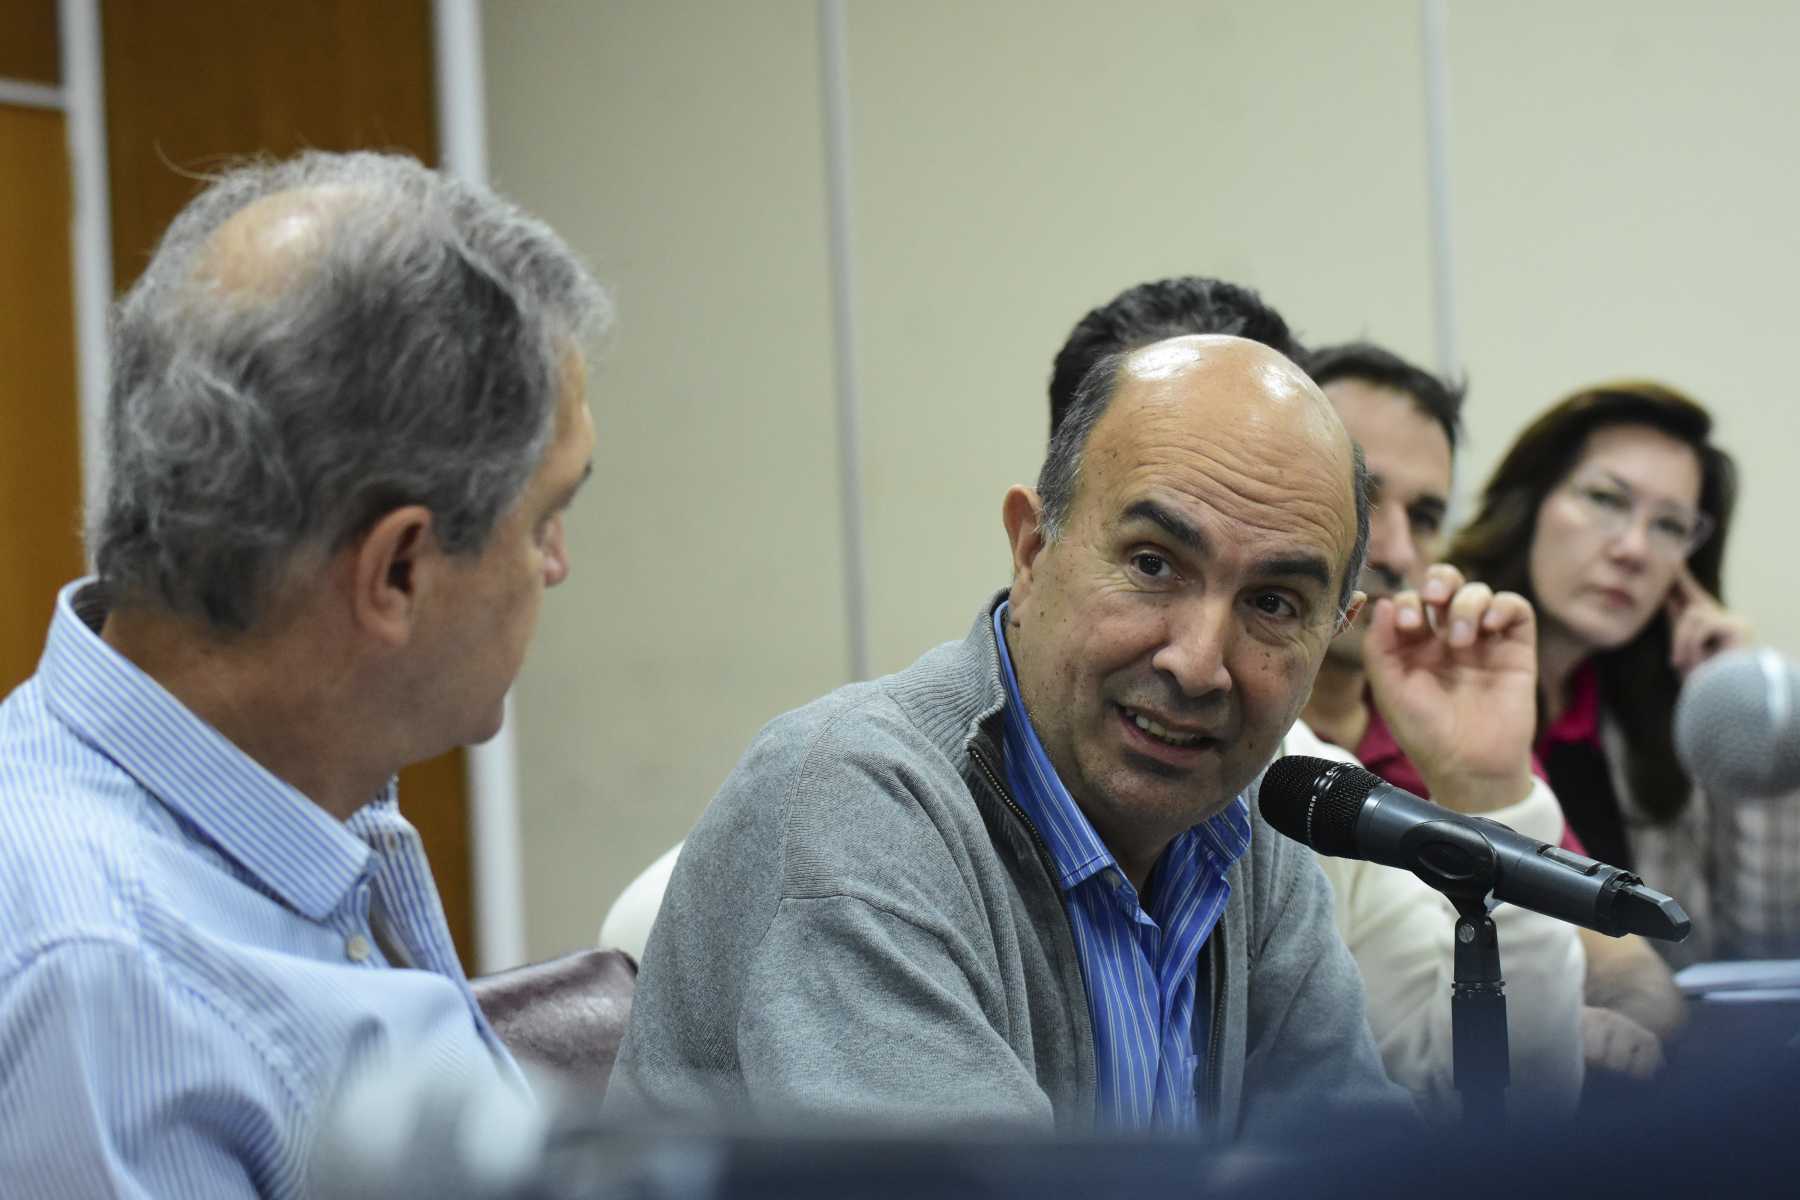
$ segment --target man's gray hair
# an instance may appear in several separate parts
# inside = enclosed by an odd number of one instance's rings
[[[250,163],[220,174],[171,224],[144,275],[113,311],[108,432],[109,472],[102,503],[89,520],[90,545],[113,604],[154,606],[201,619],[220,632],[249,630],[300,550],[339,550],[394,507],[417,503],[431,510],[436,541],[449,553],[477,553],[532,475],[552,438],[566,363],[610,321],[607,297],[564,242],[548,227],[491,193],[396,155],[311,153],[287,161]],[[264,287],[228,287],[208,268],[211,237],[235,214],[260,199],[301,189],[317,189],[322,232],[308,262]]]
[[[1079,485],[1085,451],[1093,431],[1116,393],[1122,368],[1132,352],[1126,349],[1097,359],[1079,385],[1065,415],[1052,434],[1036,485],[1042,509],[1042,533],[1046,543],[1055,542],[1065,535]],[[1353,441],[1353,483],[1356,537],[1337,600],[1337,615],[1341,618],[1347,610],[1366,560],[1371,524],[1370,484],[1363,449]]]

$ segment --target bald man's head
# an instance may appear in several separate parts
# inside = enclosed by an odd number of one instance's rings
[[[1348,607],[1367,547],[1369,516],[1363,460],[1332,405],[1304,371],[1284,355],[1257,342],[1229,335],[1177,336],[1100,359],[1090,371],[1053,436],[1037,483],[1047,538],[1053,541],[1064,533],[1079,500],[1088,463],[1096,454],[1117,455],[1116,439],[1093,440],[1102,425],[1152,423],[1159,433],[1175,439],[1190,430],[1218,457],[1218,469],[1233,470],[1229,463],[1277,462],[1284,473],[1305,465],[1342,478],[1341,499],[1352,534],[1350,553],[1339,589],[1338,608]]]
[[[1097,364],[1053,440],[1037,490],[1013,488],[1002,506],[1014,562],[1006,619],[1007,646],[1026,710],[1057,774],[1130,876],[1140,883],[1171,839],[1223,810],[1269,761],[1309,695],[1330,640],[1356,610],[1353,588],[1366,529],[1357,451],[1330,404],[1303,372],[1279,353],[1239,337],[1189,335],[1155,343]]]
[[[381,195],[369,188],[355,188],[338,184],[316,184],[292,188],[255,199],[229,216],[197,246],[195,276],[226,294],[266,299],[274,297],[318,266],[329,244],[332,230],[355,204],[377,202]]]

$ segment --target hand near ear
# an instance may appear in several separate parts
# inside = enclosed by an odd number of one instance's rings
[[[1724,651],[1751,644],[1753,633],[1747,621],[1726,609],[1694,577],[1687,564],[1682,563],[1664,605],[1671,632],[1671,664],[1684,679],[1703,662]]]
[[[1376,707],[1441,804],[1473,813],[1517,804],[1530,792],[1530,748],[1536,721],[1536,627],[1532,606],[1515,592],[1495,593],[1484,584],[1466,582],[1459,570],[1445,563],[1429,567],[1422,589],[1378,600],[1364,644],[1364,659]]]

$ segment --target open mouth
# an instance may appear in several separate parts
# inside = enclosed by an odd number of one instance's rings
[[[1190,750],[1216,744],[1217,739],[1201,733],[1173,730],[1148,715],[1128,707],[1120,706],[1120,711],[1127,725],[1152,742],[1175,749]]]

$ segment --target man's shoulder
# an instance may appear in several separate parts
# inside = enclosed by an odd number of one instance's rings
[[[258,905],[270,903],[239,881],[220,853],[104,754],[32,708],[42,704],[29,683],[0,707],[0,908],[8,917],[0,926],[0,978],[21,967],[46,948],[67,943],[127,946],[167,962],[170,943],[193,941],[185,931],[194,919],[238,895]]]
[[[755,735],[728,784],[781,782],[788,798],[804,800],[821,787],[838,787],[850,779],[889,780],[922,772],[962,776],[967,742],[984,699],[959,669],[968,654],[960,642],[934,648],[903,671],[874,680],[848,684],[772,720]]]
[[[988,830],[971,787],[967,742],[972,701],[957,694],[954,644],[937,648],[897,675],[845,686],[773,720],[755,737],[693,831],[677,868],[674,890],[729,894],[750,907],[825,895],[917,895],[964,886],[975,859],[991,859]]]
[[[40,702],[29,682],[0,707],[0,907],[8,916],[0,926],[0,968],[24,944],[57,928],[105,929],[130,938],[137,933],[131,914],[147,843],[156,836],[148,799],[128,775],[60,726],[39,717]]]

